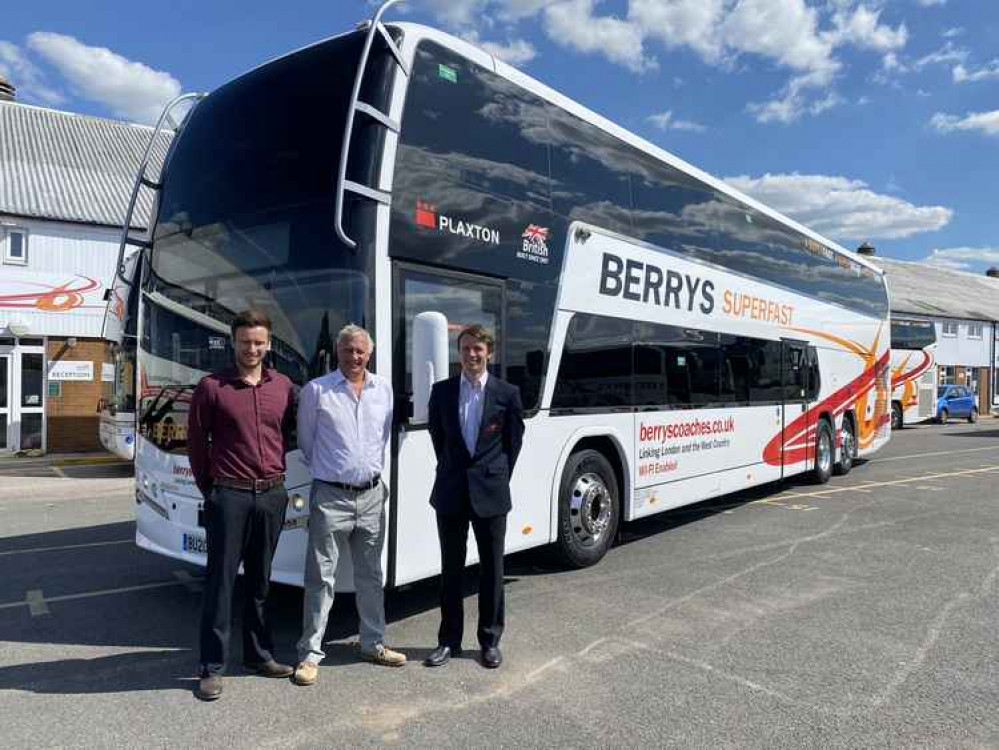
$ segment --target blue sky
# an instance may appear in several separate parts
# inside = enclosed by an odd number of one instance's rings
[[[882,255],[980,272],[999,261],[999,4],[993,0],[419,0],[391,9],[387,17],[430,23],[478,43],[537,78],[640,135],[851,248],[869,239]],[[50,0],[42,3],[7,3],[0,32],[0,72],[18,87],[19,101],[71,111],[143,121],[152,120],[163,102],[180,91],[209,90],[266,60],[349,28],[372,13],[373,6],[363,0],[302,0],[292,3],[178,1],[163,5],[101,0],[89,3]]]

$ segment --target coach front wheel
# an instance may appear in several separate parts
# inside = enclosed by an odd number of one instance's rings
[[[619,490],[615,472],[606,457],[597,450],[587,449],[571,455],[564,469],[559,490],[559,526],[556,547],[560,559],[569,566],[579,568],[593,565],[603,557],[612,543],[618,527],[620,511]]]
[[[834,449],[832,430],[827,420],[823,419],[818,422],[816,433],[816,446],[815,465],[813,471],[813,478],[816,483],[823,484],[828,482],[832,473]]]
[[[891,430],[898,430],[902,429],[904,425],[903,418],[903,412],[901,406],[897,401],[892,404],[891,425]]]

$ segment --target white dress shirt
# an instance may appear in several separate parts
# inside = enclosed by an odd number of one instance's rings
[[[463,439],[470,455],[474,456],[484,408],[484,391],[488,377],[488,371],[485,371],[477,382],[471,381],[463,371],[461,376],[459,394],[459,418]]]
[[[297,421],[299,446],[314,479],[356,485],[366,484],[382,472],[385,451],[391,432],[393,405],[393,392],[388,380],[366,370],[360,398],[341,371],[337,369],[306,384],[301,391]]]

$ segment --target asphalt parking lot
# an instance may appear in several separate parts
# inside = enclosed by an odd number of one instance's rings
[[[821,488],[797,481],[727,497],[628,525],[620,542],[598,566],[582,571],[557,570],[535,551],[508,561],[506,661],[499,671],[484,670],[473,658],[460,658],[443,669],[427,670],[417,663],[436,642],[436,585],[431,581],[388,595],[389,641],[414,661],[402,669],[378,668],[355,658],[356,619],[351,597],[339,598],[328,633],[331,653],[314,688],[248,676],[233,668],[222,701],[204,705],[193,698],[200,570],[138,550],[133,543],[133,502],[127,466],[66,467],[57,475],[0,468],[0,711],[3,747],[360,747],[365,746],[466,747],[906,747],[975,748],[999,746],[999,671],[995,662],[999,608],[999,419],[974,424],[924,425],[897,432],[887,450]],[[293,661],[302,595],[279,586],[272,599],[280,656]]]

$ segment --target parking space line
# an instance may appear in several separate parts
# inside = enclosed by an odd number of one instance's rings
[[[41,589],[27,591],[24,604],[26,604],[32,617],[45,616],[51,614]]]
[[[34,548],[18,550],[0,551],[0,556],[8,556],[13,555],[35,553],[70,550],[84,548],[134,543],[133,539],[120,540],[86,543],[48,547]]]
[[[173,573],[174,577],[190,591],[193,593],[201,593],[203,590],[202,579],[193,577],[188,571],[182,570],[174,570]]]
[[[44,602],[48,604],[65,601],[91,598],[115,594],[150,590],[168,587],[185,585],[179,579],[161,582],[87,592],[49,597],[44,598]],[[0,603],[0,610],[26,606],[30,604],[27,598],[23,601]]]
[[[938,456],[951,456],[966,453],[979,452],[993,450],[999,450],[999,446],[987,446],[983,447],[948,451],[941,451],[890,457],[870,459],[867,463],[871,464],[925,457]]]
[[[978,474],[999,471],[999,466],[990,466],[990,467],[916,476],[888,481],[867,483],[853,487],[839,487],[792,495],[792,497],[814,497],[861,490],[869,490],[873,488],[884,487],[915,482],[921,482],[931,479],[972,476]]]

